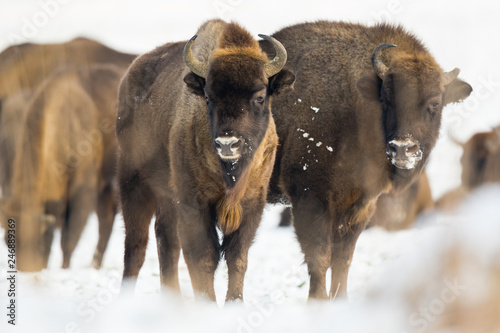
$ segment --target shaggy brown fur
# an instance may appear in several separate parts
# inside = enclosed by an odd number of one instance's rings
[[[81,80],[99,108],[98,114],[103,144],[103,162],[99,171],[99,198],[98,205],[92,208],[96,210],[99,220],[99,240],[94,255],[93,266],[99,269],[108,242],[117,208],[117,192],[115,183],[116,147],[116,139],[113,131],[115,119],[115,101],[118,82],[114,78],[105,82],[112,82],[112,86],[107,87],[100,83],[93,82],[94,76],[90,67],[97,64],[115,64],[120,73],[124,72],[135,56],[115,51],[97,42],[83,38],[78,38],[69,42],[58,44],[25,44],[12,46],[0,53],[0,70],[2,74],[0,78],[0,154],[4,157],[0,161],[0,187],[2,191],[2,201],[7,201],[11,196],[11,181],[13,177],[12,169],[15,153],[15,146],[21,132],[24,113],[36,89],[55,72],[76,69],[80,70],[87,79]]]
[[[378,198],[375,211],[367,227],[376,226],[382,227],[390,231],[395,231],[405,229],[411,226],[417,217],[425,211],[431,209],[434,205],[428,178],[425,171],[418,180],[403,191],[399,191],[383,194]],[[287,207],[281,214],[280,226],[287,226],[291,225],[293,220],[291,208]]]
[[[270,201],[290,200],[293,207],[294,226],[308,266],[310,277],[309,296],[313,298],[328,298],[325,279],[327,268],[332,267],[330,298],[346,292],[347,276],[356,241],[372,214],[379,195],[394,190],[404,189],[418,178],[438,136],[442,109],[446,104],[460,101],[468,96],[472,89],[468,84],[456,78],[445,86],[444,73],[419,40],[401,28],[383,24],[372,27],[349,23],[320,21],[288,27],[272,35],[288,49],[288,65],[297,76],[294,93],[274,99],[273,112],[280,142],[271,183]],[[418,142],[423,158],[410,169],[397,168],[386,155],[390,151],[389,141],[402,140],[410,137]],[[377,75],[370,61],[372,53],[377,46],[384,43],[392,43],[398,46],[382,51],[382,61],[389,69],[382,78]],[[267,42],[261,42],[262,47],[271,57],[273,53]]]
[[[226,300],[242,299],[243,281],[247,265],[247,253],[253,239],[265,205],[268,183],[274,162],[277,140],[274,122],[270,110],[271,97],[289,89],[293,83],[294,75],[286,69],[267,79],[263,67],[268,60],[248,32],[235,24],[213,19],[201,26],[193,46],[193,53],[198,60],[208,65],[207,79],[190,72],[183,62],[182,53],[185,42],[167,44],[139,57],[130,68],[120,87],[118,116],[116,129],[119,145],[119,159],[118,168],[122,207],[126,229],[124,283],[135,280],[143,263],[148,239],[148,228],[152,215],[156,215],[155,227],[162,284],[179,290],[177,267],[181,244],[196,295],[215,299],[213,280],[220,256],[224,253],[228,266],[229,282]],[[230,134],[243,140],[240,158],[235,162],[225,161],[216,154],[215,138]],[[223,240],[220,245],[216,227],[224,233]]]
[[[97,199],[104,191],[110,180],[102,175],[111,171],[103,169],[103,160],[107,158],[105,151],[107,136],[112,135],[114,107],[117,93],[116,89],[122,72],[114,66],[97,65],[81,70],[67,70],[56,73],[43,82],[33,93],[32,97],[26,107],[26,111],[20,131],[13,165],[12,196],[6,199],[5,214],[17,221],[16,240],[17,269],[25,271],[37,271],[47,266],[55,223],[61,227],[61,244],[63,252],[63,267],[69,267],[70,260],[88,216],[97,206]],[[110,203],[103,201],[101,208]]]

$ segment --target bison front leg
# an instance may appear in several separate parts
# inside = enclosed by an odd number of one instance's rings
[[[97,214],[99,225],[99,237],[97,246],[92,261],[92,266],[97,269],[101,268],[104,253],[107,247],[111,234],[118,205],[115,191],[114,190],[112,184],[107,184],[102,191],[98,194],[97,210]]]
[[[326,270],[330,267],[331,257],[331,222],[324,206],[320,201],[312,197],[301,199],[294,203],[292,212],[293,214],[295,230],[302,250],[304,254],[304,258],[307,265],[310,278],[309,299],[327,299],[326,282]]]
[[[214,215],[208,205],[200,205],[196,202],[191,204],[186,200],[179,203],[177,209],[179,234],[182,246],[183,255],[187,265],[196,298],[207,298],[215,302],[214,281],[214,276],[220,257],[219,243],[214,220]]]
[[[178,276],[178,264],[180,253],[180,246],[177,223],[177,216],[175,208],[171,199],[165,198],[162,202],[156,214],[155,230],[160,268],[160,274],[162,285],[173,289],[180,292]]]
[[[347,290],[347,282],[348,274],[357,240],[362,231],[364,230],[367,222],[363,221],[350,226],[348,223],[342,223],[333,228],[333,243],[332,250],[331,273],[331,278],[330,299],[334,299],[337,297],[345,297]]]
[[[239,228],[234,232],[224,237],[222,248],[228,267],[228,289],[226,297],[226,301],[243,300],[243,295],[244,277],[246,272],[248,252],[254,238],[261,219],[263,210],[265,205],[264,201],[248,203],[244,205],[242,221]]]

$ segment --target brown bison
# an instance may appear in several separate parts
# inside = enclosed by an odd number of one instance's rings
[[[247,267],[247,254],[263,212],[278,139],[270,108],[271,97],[291,89],[295,75],[283,68],[287,53],[280,43],[272,38],[265,36],[276,50],[276,56],[270,61],[248,32],[236,24],[214,19],[202,25],[196,35],[188,42],[169,43],[141,56],[133,63],[121,84],[116,128],[119,146],[118,176],[126,234],[123,282],[134,282],[144,261],[151,216],[156,215],[155,227],[162,284],[179,290],[177,268],[181,244],[196,295],[215,300],[214,287],[214,274],[221,255],[225,255],[228,267],[228,288],[226,300],[242,299],[244,275]],[[223,233],[220,245],[217,226]]]
[[[400,27],[383,24],[370,27],[354,24],[321,21],[290,26],[272,35],[281,42],[288,51],[288,65],[297,77],[294,93],[274,99],[273,115],[275,119],[279,140],[275,166],[271,181],[270,202],[283,201],[283,195],[291,201],[295,228],[310,274],[309,298],[327,298],[325,275],[330,266],[332,271],[329,298],[345,293],[348,272],[357,238],[371,217],[380,194],[406,188],[418,178],[437,139],[443,107],[449,103],[457,102],[467,97],[473,88],[457,78],[459,70],[444,72],[420,41]],[[271,57],[274,53],[265,40],[261,45]]]
[[[477,133],[472,136],[466,143],[462,143],[452,137],[452,140],[463,148],[463,153],[461,159],[462,173],[460,186],[446,193],[440,198],[436,204],[438,208],[446,210],[456,208],[457,204],[463,201],[471,192],[483,185],[490,183],[500,183],[500,127],[496,127],[492,131]]]
[[[433,208],[434,204],[427,175],[424,171],[417,181],[416,181],[407,188],[403,190],[380,195],[377,201],[375,211],[369,223],[369,226],[379,226],[391,231],[395,231],[405,229],[411,226],[411,225],[420,214],[429,209]]]
[[[97,210],[100,217],[111,218],[111,226],[116,207],[106,207],[106,212],[99,212],[107,205],[115,205],[102,199],[102,193],[106,193],[105,187],[111,185],[104,175],[108,173],[112,174],[113,170],[105,170],[104,161],[109,156],[105,153],[107,136],[112,136],[114,123],[113,118],[117,97],[117,88],[123,71],[112,65],[94,65],[81,70],[63,70],[46,79],[33,93],[32,97],[28,102],[20,131],[13,163],[13,177],[11,185],[11,196],[5,199],[4,214],[15,219],[17,223],[16,231],[17,269],[31,271],[39,270],[47,266],[55,223],[61,227],[61,244],[63,252],[63,268],[68,267],[72,255],[89,214],[96,209],[98,199],[102,201]],[[97,251],[103,251],[106,244],[99,244]],[[111,210],[113,216],[106,216]]]
[[[463,153],[461,158],[462,172],[462,186],[469,190],[472,190],[486,183],[496,183],[500,182],[500,126],[491,131],[478,133],[474,134],[465,144],[460,144],[463,148]]]
[[[59,71],[79,69],[83,72],[88,70],[91,66],[99,64],[114,64],[122,74],[136,56],[118,52],[97,42],[83,38],[78,38],[69,42],[58,44],[23,44],[9,47],[0,54],[0,70],[2,74],[0,78],[0,153],[3,157],[0,161],[0,186],[2,193],[2,200],[7,202],[11,195],[11,182],[13,178],[13,164],[15,153],[15,146],[23,125],[22,120],[29,101],[36,89],[50,76]],[[99,122],[108,130],[101,132],[103,143],[102,156],[98,157],[104,161],[98,171],[99,179],[99,198],[97,206],[91,209],[96,210],[99,220],[99,241],[94,255],[93,266],[99,269],[108,242],[117,208],[117,194],[115,177],[116,157],[116,139],[113,131],[108,131],[114,127],[115,117],[115,102],[118,83],[116,80],[106,80],[114,85],[108,88],[99,83],[83,80],[87,90],[101,89],[111,94],[107,97],[102,93],[92,93],[92,97],[100,99],[93,102],[104,109],[98,111]],[[85,75],[90,79],[94,75]]]

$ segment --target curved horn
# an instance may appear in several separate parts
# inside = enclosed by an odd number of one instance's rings
[[[384,64],[381,58],[381,52],[387,48],[396,47],[397,45],[389,43],[385,43],[377,46],[373,51],[371,57],[371,62],[374,69],[376,73],[379,78],[383,79],[385,75],[389,68]]]
[[[449,84],[459,76],[460,70],[459,68],[456,68],[449,72],[444,72],[442,76],[443,83],[445,86]]]
[[[257,35],[265,40],[269,41],[273,46],[275,48],[276,52],[275,58],[269,62],[265,64],[265,72],[268,77],[274,76],[281,71],[285,64],[287,60],[287,53],[284,47],[279,41],[272,37],[262,34]]]
[[[207,65],[201,62],[194,57],[192,50],[192,44],[197,37],[197,35],[194,35],[186,44],[183,51],[183,57],[184,61],[191,71],[197,75],[205,79],[206,79],[207,75]]]

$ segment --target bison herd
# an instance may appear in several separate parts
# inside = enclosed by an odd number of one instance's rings
[[[118,208],[122,211],[126,231],[123,279],[123,286],[134,285],[145,258],[150,221],[154,217],[162,286],[179,291],[178,262],[182,249],[196,297],[215,300],[214,273],[222,257],[228,265],[227,301],[242,300],[248,253],[267,203],[288,203],[280,224],[293,224],[310,276],[309,298],[332,299],[346,294],[347,277],[357,239],[366,226],[378,225],[394,230],[408,227],[418,214],[435,206],[447,209],[483,183],[500,181],[500,129],[478,134],[462,145],[462,186],[433,202],[424,168],[437,141],[444,106],[464,100],[473,91],[469,84],[458,78],[459,68],[444,72],[420,40],[399,26],[381,24],[373,26],[323,21],[293,25],[257,40],[239,24],[213,20],[204,23],[190,40],[166,44],[140,56],[117,52],[95,41],[80,38],[61,44],[25,44],[12,46],[0,53],[0,213],[4,229],[9,218],[17,220],[17,269],[32,272],[46,268],[55,229],[61,229],[62,267],[66,269],[90,213],[96,212],[99,223],[99,239],[91,265],[100,268]],[[327,290],[327,269],[331,269],[331,288]]]

